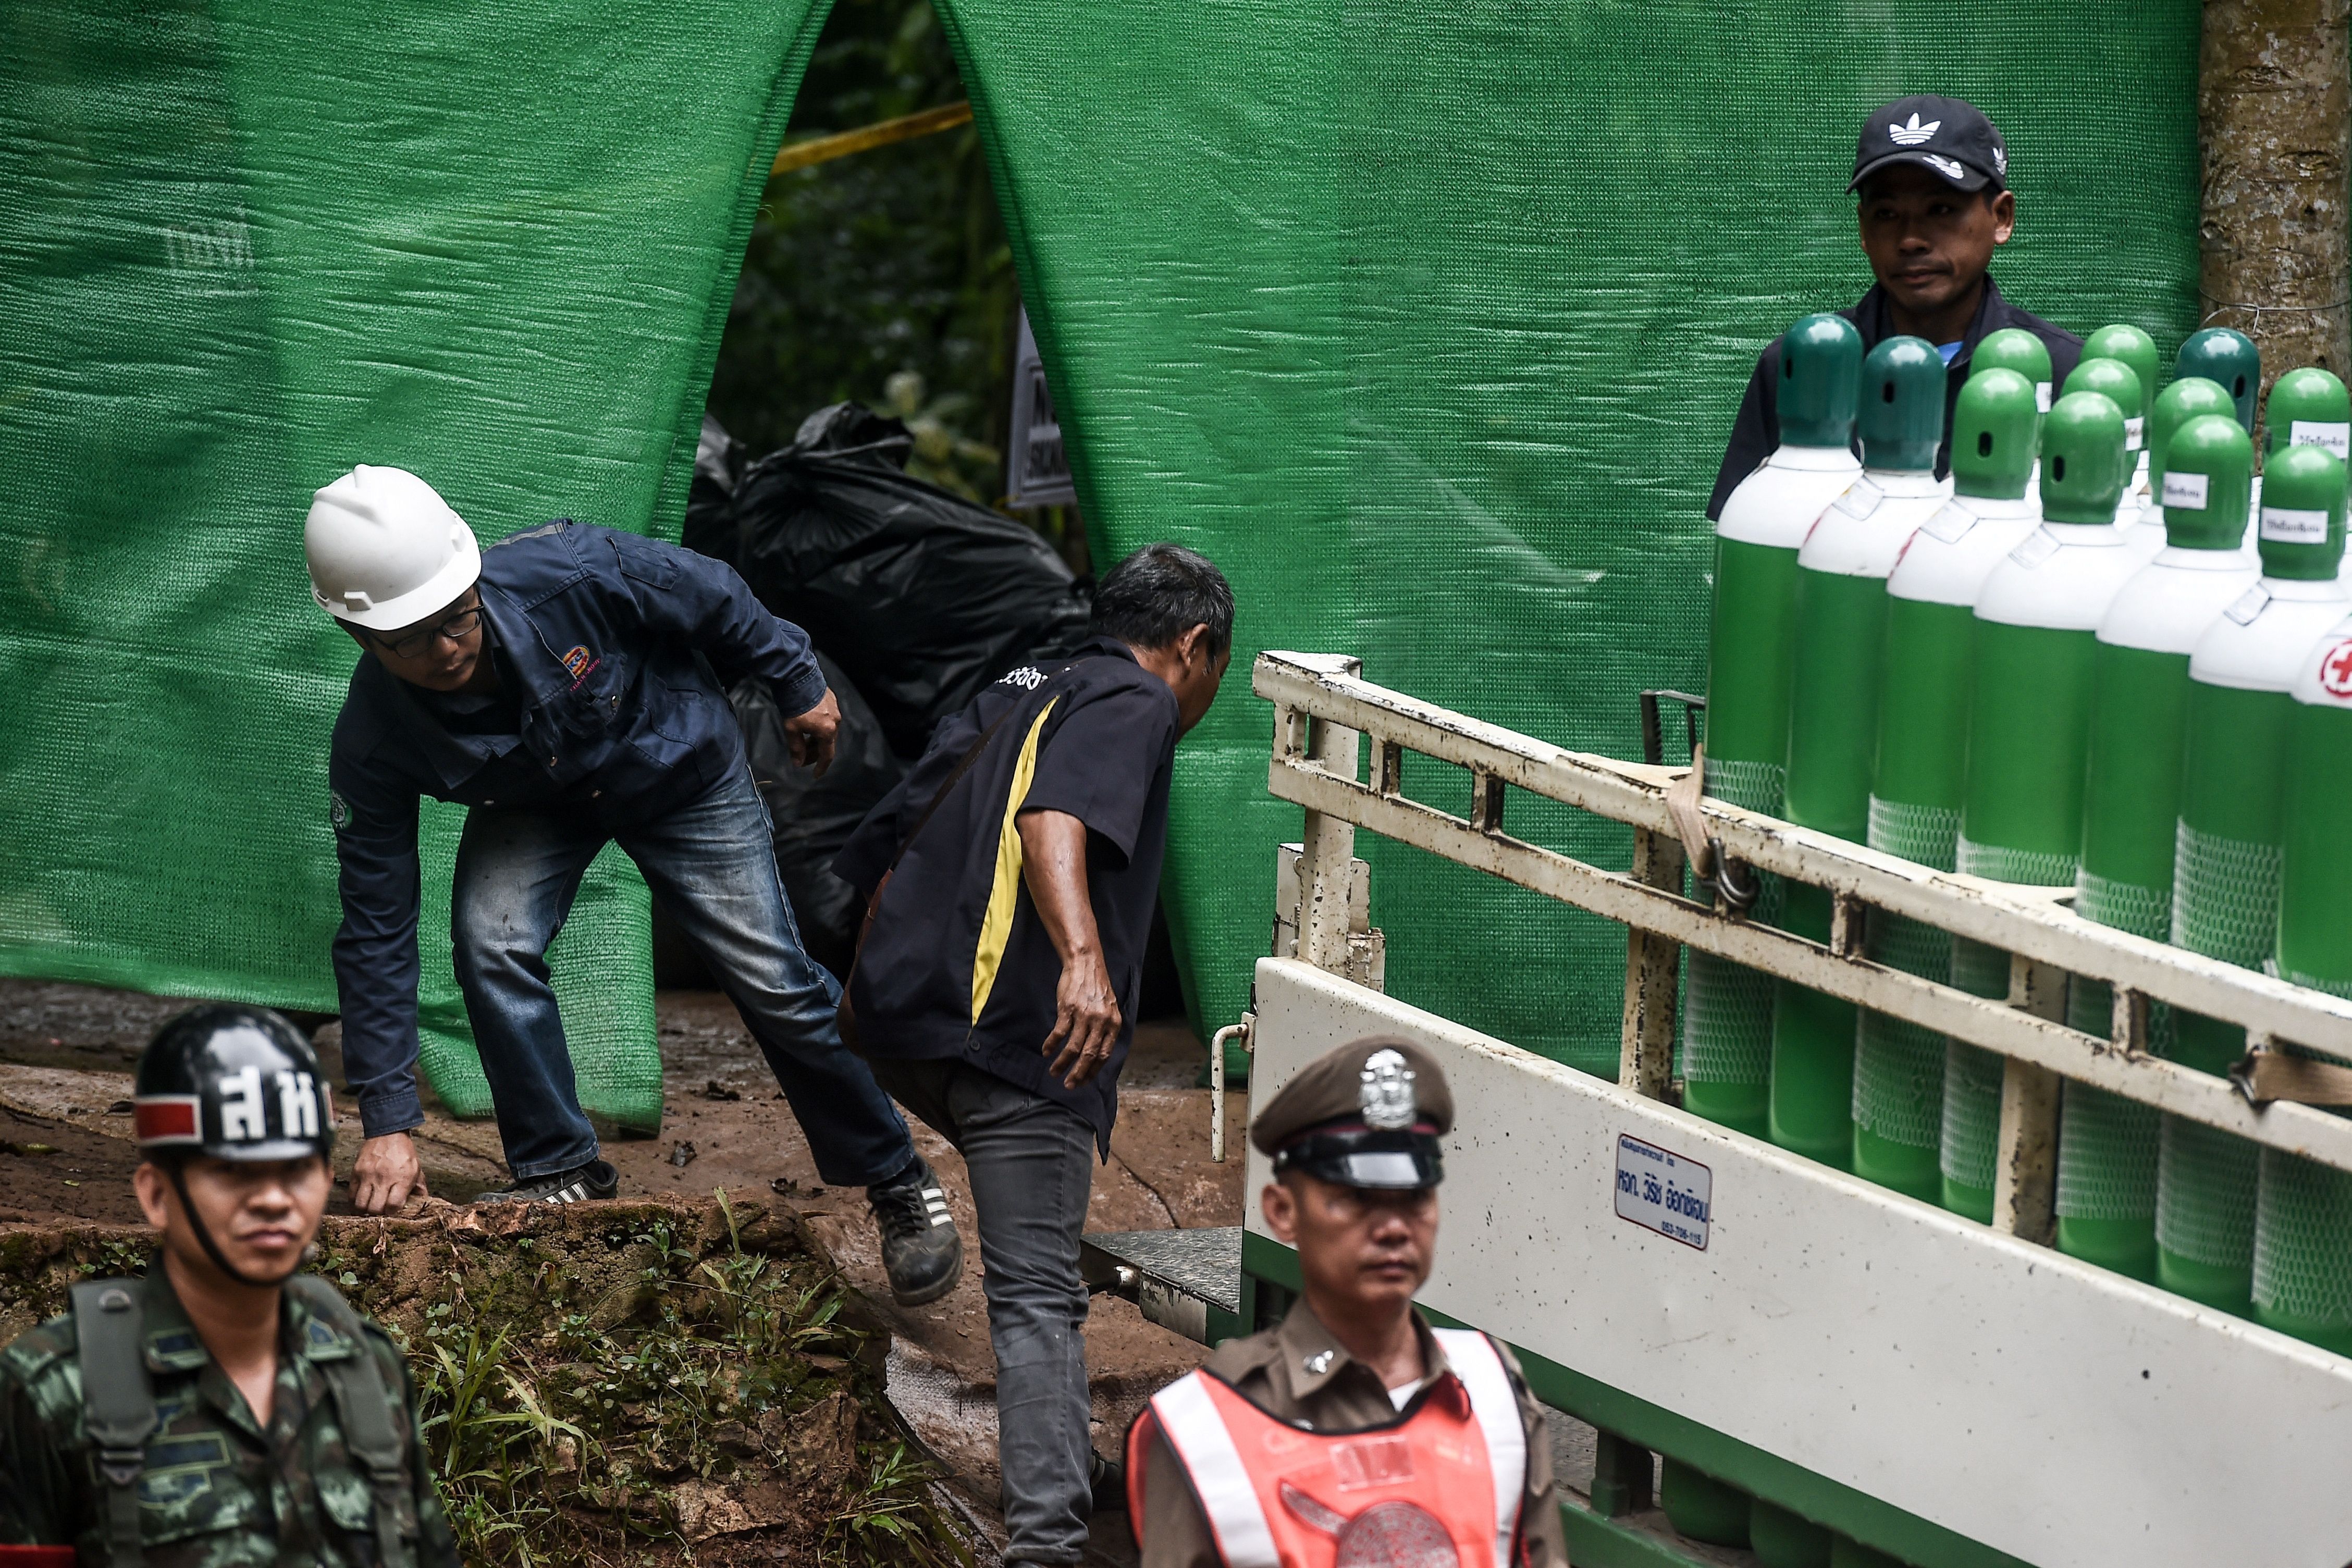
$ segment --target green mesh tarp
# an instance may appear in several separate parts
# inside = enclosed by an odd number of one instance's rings
[[[1169,6],[1126,0],[945,3],[1102,558],[1174,538],[1218,559],[1242,600],[1236,677],[1180,758],[1169,901],[1203,1024],[1236,1017],[1267,932],[1276,842],[1297,836],[1297,813],[1265,795],[1268,711],[1247,694],[1247,659],[1265,646],[1360,653],[1372,679],[1568,745],[1634,756],[1641,687],[1701,689],[1708,533],[1699,512],[1755,350],[1799,313],[1848,303],[1866,284],[1842,187],[1862,110],[1923,88],[1975,97],[2008,131],[2024,222],[1998,274],[2018,300],[2076,329],[2127,319],[2170,346],[2195,319],[2194,4],[1843,4],[1801,0]],[[0,970],[328,1008],[334,904],[322,771],[326,734],[353,651],[304,600],[298,529],[309,490],[359,459],[418,468],[489,538],[558,514],[664,533],[677,525],[698,412],[760,179],[817,19],[800,5],[121,5],[0,4]],[[1585,1066],[1613,1065],[1623,938],[1611,927],[1364,836],[1395,993]],[[640,887],[608,867],[559,953],[574,1044],[616,1114],[653,1105]],[[444,1095],[464,1100],[462,1023],[446,975],[447,813],[428,818],[427,1001]],[[1622,865],[1622,832],[1519,799],[1512,832]],[[1415,763],[1412,789],[1466,810],[1467,778]]]
[[[1269,710],[1246,693],[1246,660],[1267,646],[1360,654],[1370,679],[1568,746],[1638,757],[1637,691],[1703,686],[1708,531],[1701,515],[1739,391],[1760,345],[1801,313],[1850,304],[1868,283],[1843,186],[1862,112],[1923,89],[1973,98],[2006,132],[2022,222],[1995,272],[2012,298],[2074,329],[2135,320],[2169,350],[2197,319],[2196,5],[1965,0],[1939,8],[1799,0],[1176,5],[1115,0],[945,3],[1103,557],[1157,538],[1192,543],[1223,563],[1241,596],[1236,679],[1181,754],[1171,848],[1175,927],[1205,1025],[1237,1017],[1267,930],[1276,841],[1297,836],[1298,814],[1265,796]],[[1622,932],[1448,863],[1361,835],[1393,993],[1530,1048],[1614,1073],[1624,951]],[[1508,831],[1622,867],[1631,856],[1624,832],[1515,797]],[[1466,776],[1408,763],[1408,789],[1465,811]]]
[[[299,538],[310,492],[358,461],[413,467],[435,483],[486,541],[560,516],[676,537],[703,397],[752,213],[816,24],[803,4],[337,5],[190,0],[4,0],[0,11],[0,972],[333,1009],[329,946],[339,915],[324,773],[328,735],[357,651],[308,600]],[[625,1125],[659,1124],[646,888],[624,857],[606,852],[551,959],[589,1108]],[[448,961],[448,874],[459,810],[428,806],[424,825],[425,1064],[454,1110],[488,1109]]]

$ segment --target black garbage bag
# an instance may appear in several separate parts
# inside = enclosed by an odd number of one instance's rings
[[[734,488],[730,529],[715,507],[687,521],[686,544],[734,565],[771,611],[803,628],[863,695],[892,750],[904,759],[919,756],[934,725],[1010,667],[1068,653],[1083,641],[1090,611],[1089,591],[1035,530],[902,472],[913,441],[902,423],[855,403],[840,403],[809,415],[793,444],[750,464]]]
[[[793,762],[783,720],[764,682],[744,681],[729,693],[744,737],[750,766],[772,820],[775,859],[806,950],[838,977],[845,977],[862,911],[853,889],[831,873],[830,862],[867,812],[898,781],[906,768],[889,747],[872,708],[842,668],[822,653],[816,656],[841,709],[835,759],[822,779]]]
[[[681,539],[689,548],[709,554],[696,541],[730,532],[735,495],[749,456],[715,417],[706,413],[702,420]]]

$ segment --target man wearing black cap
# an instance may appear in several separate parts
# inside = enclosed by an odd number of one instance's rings
[[[1297,1249],[1304,1292],[1279,1327],[1220,1346],[1202,1369],[1161,1390],[1129,1433],[1129,1514],[1146,1568],[1223,1568],[1228,1562],[1449,1563],[1560,1568],[1567,1563],[1544,1417],[1507,1350],[1477,1332],[1433,1330],[1411,1303],[1431,1271],[1444,1135],[1454,1119],[1450,1092],[1434,1061],[1407,1040],[1372,1036],[1334,1049],[1293,1076],[1256,1115],[1249,1136],[1276,1172],[1259,1200],[1268,1229]]]
[[[1924,94],[1903,99],[1865,117],[1848,192],[1856,193],[1860,241],[1878,281],[1844,316],[1859,328],[1865,353],[1888,336],[1913,335],[1937,346],[1953,373],[1947,377],[1946,430],[1975,345],[1987,334],[2007,328],[2023,329],[2042,340],[2051,354],[2054,384],[2062,386],[2081,355],[2082,339],[2009,303],[1988,273],[1993,250],[2009,240],[2015,225],[2015,198],[2008,187],[2009,159],[2003,137],[1980,110],[1960,99]],[[1776,402],[1780,351],[1777,337],[1762,352],[1743,399],[1706,512],[1717,520],[1730,495],[1780,444]],[[1948,446],[1938,454],[1937,474],[1948,473]]]

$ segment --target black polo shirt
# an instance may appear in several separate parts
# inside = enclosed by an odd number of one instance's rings
[[[1116,1113],[1116,1081],[1129,1049],[1166,839],[1168,796],[1179,716],[1173,692],[1116,638],[1087,643],[1066,667],[1022,667],[1004,675],[938,728],[912,772],[868,814],[834,862],[834,871],[866,898],[962,758],[986,733],[987,744],[898,862],[863,947],[851,982],[862,1050],[875,1056],[915,1060],[956,1057],[1087,1116],[1105,1150]],[[1065,811],[1087,825],[1088,893],[1123,1024],[1109,1061],[1088,1083],[1071,1091],[1051,1073],[1041,1048],[1055,1022],[1061,962],[1024,886],[1021,840],[1008,814],[1044,810]]]
[[[1940,477],[1948,472],[1951,417],[1976,343],[1991,332],[2014,327],[2031,332],[2043,342],[2053,361],[2053,398],[2081,359],[2082,338],[2009,303],[1989,274],[1978,310],[1948,369],[1944,441],[1939,447],[1935,472]],[[1781,353],[1777,336],[1764,349],[1743,397],[1706,512],[1709,520],[1718,520],[1729,495],[1779,446],[1780,432],[1776,410]],[[1859,328],[1864,354],[1894,333],[1884,287],[1875,284],[1855,306],[1840,313]]]

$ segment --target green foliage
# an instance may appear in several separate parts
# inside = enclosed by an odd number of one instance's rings
[[[960,1563],[962,1555],[929,1504],[926,1473],[896,1436],[862,1418],[849,1451],[814,1455],[796,1436],[803,1412],[821,1423],[844,1390],[870,1401],[878,1391],[860,1355],[867,1335],[843,1322],[843,1285],[807,1260],[745,1250],[736,1214],[722,1203],[728,1239],[709,1252],[664,1221],[607,1239],[635,1265],[634,1281],[599,1300],[552,1256],[537,1261],[519,1244],[505,1282],[453,1275],[446,1298],[425,1308],[422,1334],[410,1344],[426,1441],[465,1561],[509,1568],[676,1552],[682,1545],[679,1486],[790,1483],[790,1514],[772,1522],[819,1542],[826,1561],[845,1564]]]
[[[991,505],[1003,494],[1001,451],[1005,440],[1018,286],[976,132],[969,126],[799,170],[771,183],[748,247],[708,406],[755,455],[787,444],[807,413],[846,398],[911,415],[920,443],[912,472]],[[839,0],[816,47],[792,119],[787,140],[847,131],[966,97],[929,0]],[[917,380],[893,396],[891,379],[910,372]]]

